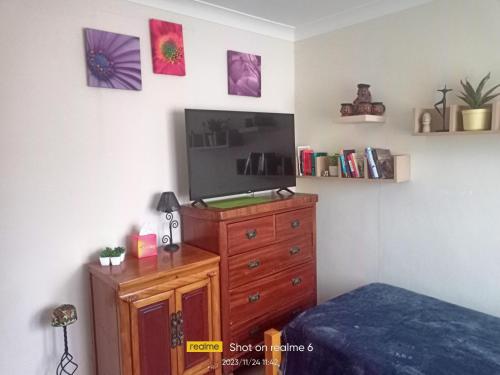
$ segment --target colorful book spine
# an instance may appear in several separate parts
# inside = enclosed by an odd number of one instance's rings
[[[341,150],[339,159],[343,176],[344,177],[348,177],[346,164],[345,157],[343,153],[343,150]]]
[[[374,158],[373,154],[373,150],[371,147],[367,147],[365,152],[367,160],[369,172],[371,178],[376,179],[380,178]]]

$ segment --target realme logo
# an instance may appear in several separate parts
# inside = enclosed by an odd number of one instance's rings
[[[223,345],[222,341],[187,341],[186,346],[186,351],[189,352],[222,352],[223,350]]]

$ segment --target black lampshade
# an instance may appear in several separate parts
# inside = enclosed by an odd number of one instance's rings
[[[175,192],[163,192],[161,195],[157,208],[158,211],[163,212],[172,212],[176,211],[180,209],[180,205],[174,193]]]

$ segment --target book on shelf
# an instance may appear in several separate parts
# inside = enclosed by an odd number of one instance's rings
[[[386,149],[377,148],[373,149],[374,164],[376,165],[379,178],[390,179],[394,178],[394,160],[390,150]]]
[[[368,174],[369,178],[375,179],[379,179],[379,174],[375,163],[373,150],[370,146],[365,149],[366,160],[367,159],[368,170]]]
[[[312,162],[314,151],[312,150],[304,150],[303,153],[303,157],[304,173],[303,175],[307,176],[311,176],[313,168],[312,167]]]
[[[312,168],[311,175],[315,176],[319,176],[322,174],[318,174],[317,165],[317,161],[316,163],[317,158],[322,157],[326,157],[328,154],[325,152],[314,152],[312,155],[312,159],[311,164],[312,162]]]
[[[310,146],[304,145],[306,146],[298,146],[297,149],[297,168],[296,168],[298,176],[304,176],[304,151],[307,150],[311,150]]]

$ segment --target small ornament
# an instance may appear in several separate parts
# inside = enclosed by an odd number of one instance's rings
[[[355,105],[360,103],[365,102],[371,103],[372,99],[372,97],[370,91],[369,92],[370,85],[361,83],[357,85],[358,89],[357,93],[357,97],[354,101]]]
[[[351,116],[355,113],[354,112],[353,104],[349,103],[342,103],[341,105],[341,109],[340,111],[342,116]]]
[[[441,132],[446,132],[446,96],[448,92],[453,91],[452,89],[447,89],[446,84],[445,84],[444,88],[436,91],[443,93],[443,97],[441,100],[434,104],[434,107],[442,118],[442,129],[438,131]],[[442,105],[442,110],[440,110],[439,105]]]
[[[427,133],[431,132],[431,115],[429,112],[425,112],[422,116],[422,121],[421,119],[422,125],[422,131],[423,133]]]
[[[373,102],[372,105],[372,113],[373,115],[382,116],[385,112],[386,108],[383,102]]]

